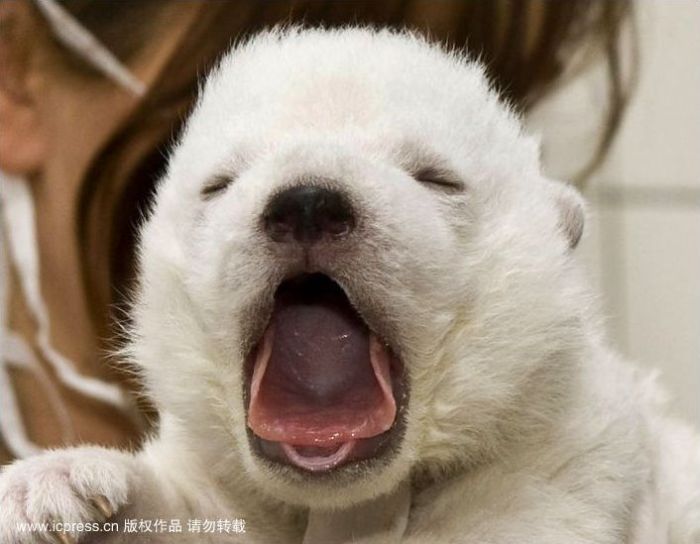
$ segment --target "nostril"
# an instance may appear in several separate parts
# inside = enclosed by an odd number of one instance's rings
[[[326,194],[322,194],[316,204],[315,213],[317,222],[323,232],[329,234],[331,237],[338,238],[345,236],[351,232],[354,226],[354,216],[352,208],[345,197],[340,192],[329,192]]]
[[[332,236],[337,238],[345,236],[351,232],[352,228],[352,222],[349,218],[345,219],[338,218],[338,219],[331,220],[327,223],[326,228],[327,232]]]
[[[263,216],[265,229],[270,239],[276,242],[285,242],[314,243],[323,239],[337,240],[346,236],[352,231],[356,223],[352,207],[348,200],[342,193],[321,187],[303,185],[288,189],[274,196],[268,204]]]
[[[270,238],[276,242],[283,242],[292,241],[294,236],[294,226],[285,220],[285,218],[278,216],[265,217],[265,228]]]

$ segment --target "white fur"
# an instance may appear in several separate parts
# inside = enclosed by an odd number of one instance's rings
[[[523,134],[519,119],[498,100],[479,65],[408,34],[358,29],[331,31],[293,29],[264,33],[234,48],[209,78],[180,142],[176,145],[140,245],[141,283],[134,309],[135,325],[129,353],[140,366],[162,418],[158,437],[133,457],[123,455],[123,478],[147,474],[129,489],[128,502],[120,485],[108,490],[98,478],[89,491],[137,511],[203,517],[208,513],[247,518],[249,542],[301,542],[307,522],[331,507],[342,514],[367,504],[381,504],[401,483],[411,482],[411,506],[404,536],[371,535],[361,542],[560,543],[690,544],[700,542],[700,448],[694,434],[662,416],[654,380],[621,361],[604,344],[596,309],[571,250],[583,214],[580,199],[570,188],[542,177],[536,141]],[[246,328],[259,304],[298,262],[272,252],[260,227],[260,215],[271,194],[310,176],[343,190],[360,204],[364,236],[350,252],[319,260],[319,267],[339,281],[372,326],[381,327],[399,350],[411,382],[405,437],[398,453],[382,468],[337,482],[293,477],[262,464],[247,445],[241,376]],[[52,513],[20,489],[36,489],[36,474],[48,464],[85,463],[85,450],[68,450],[17,464],[0,478],[0,542],[12,541],[16,518]],[[465,192],[446,192],[414,180],[408,172],[426,163],[437,163],[466,183]],[[222,173],[236,178],[221,194],[203,200],[201,188]],[[111,465],[115,454],[106,451],[92,456],[86,466]],[[67,491],[65,477],[43,483],[57,497]],[[78,506],[67,500],[63,515],[70,517]]]

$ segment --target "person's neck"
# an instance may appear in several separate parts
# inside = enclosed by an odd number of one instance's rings
[[[95,374],[94,358],[96,351],[95,331],[91,322],[81,268],[78,244],[75,233],[77,196],[77,187],[71,187],[66,183],[58,183],[47,176],[31,183],[36,213],[36,227],[41,291],[45,301],[50,320],[52,343],[57,350],[74,361],[81,373]],[[78,174],[66,172],[62,179],[74,179]]]

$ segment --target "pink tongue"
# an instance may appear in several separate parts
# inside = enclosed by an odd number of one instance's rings
[[[388,352],[369,331],[342,294],[325,293],[316,297],[279,296],[271,321],[258,348],[251,383],[248,424],[255,434],[264,439],[296,446],[328,446],[381,434],[392,426],[396,413],[396,405],[392,391]]]

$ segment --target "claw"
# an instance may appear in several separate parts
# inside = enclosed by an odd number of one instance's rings
[[[90,498],[90,502],[93,506],[104,518],[106,520],[112,517],[115,513],[112,508],[109,502],[103,495],[98,495]]]
[[[77,544],[76,540],[69,534],[65,532],[55,532],[51,534],[55,537],[55,540],[60,544]]]

